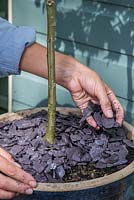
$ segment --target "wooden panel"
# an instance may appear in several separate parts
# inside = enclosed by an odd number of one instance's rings
[[[102,49],[106,49],[110,51],[117,52],[124,54],[134,55],[134,44],[133,46],[134,40],[133,30],[132,28],[134,24],[134,10],[121,7],[113,5],[99,3],[91,1],[84,1],[79,8],[73,7],[68,8],[64,5],[59,6],[57,16],[57,36],[62,39],[66,39],[74,41],[81,42],[83,45],[96,47]]]
[[[132,91],[134,88],[134,81],[133,76],[134,78],[134,61],[133,57],[125,55],[122,55],[118,53],[113,53],[105,50],[97,49],[99,48],[89,47],[84,45],[80,43],[74,43],[70,41],[65,40],[61,40],[57,38],[56,41],[56,49],[62,52],[73,56],[86,65],[89,66],[97,72],[112,88],[116,94],[120,97],[134,101],[134,94]],[[46,42],[45,36],[40,34],[37,34],[38,41],[42,44],[46,45],[45,40]]]
[[[134,1],[132,0],[97,0],[99,1],[95,0],[98,2],[102,2],[110,4],[110,3],[113,4],[120,6],[128,7],[133,8],[134,8]]]
[[[118,53],[113,53],[108,51],[86,46],[82,44],[77,43],[73,43],[65,40],[63,41],[57,39],[56,42],[56,48],[61,51],[73,56],[79,60],[79,61],[97,71],[101,77],[103,79],[110,85],[117,95],[123,98],[127,99],[134,100],[134,94],[132,91],[134,88],[134,61],[132,57],[124,55],[122,55]],[[44,36],[40,36],[40,42],[42,37]]]
[[[68,1],[62,1],[57,0],[57,37],[64,39],[81,42],[82,44],[96,47],[106,49],[124,54],[134,55],[134,35],[132,27],[134,26],[134,9],[125,8],[121,6],[118,6],[109,4],[99,3],[94,1],[90,1],[84,0],[85,1],[75,0],[73,2],[73,4]],[[45,17],[43,11],[43,1],[41,1],[40,7],[37,7],[33,1],[29,0],[20,1],[22,0],[14,0],[13,8],[14,18],[14,22],[18,25],[30,25],[35,27],[37,31],[42,33],[46,33],[46,21],[44,22]]]
[[[132,57],[130,56],[122,55],[118,53],[112,53],[108,51],[100,50],[96,48],[84,46],[84,45],[78,43],[76,44],[66,40],[62,41],[58,39],[56,41],[56,48],[62,52],[73,56],[79,60],[79,61],[88,66],[90,66],[93,70],[97,71],[102,78],[104,80],[105,80],[119,97],[131,100],[134,100],[134,93],[133,95],[132,90],[134,87],[134,78],[133,80],[134,74],[134,61]],[[43,44],[45,45],[44,40],[45,42],[44,38],[45,36],[38,34],[38,41]],[[78,48],[74,47],[78,46]]]
[[[44,79],[25,72],[22,72],[20,76],[14,76],[13,83],[13,110],[15,111],[32,107],[38,107],[47,106],[48,92],[48,84],[47,80]],[[58,85],[56,87],[56,95],[57,105],[60,106],[75,106],[73,102],[70,94],[67,90],[62,87]],[[37,34],[37,41],[41,44],[46,45],[47,38],[46,35]],[[29,86],[27,89],[27,85]]]
[[[37,31],[41,32],[46,33],[46,12],[44,8],[43,10],[44,0],[41,0],[40,2],[40,6],[38,7],[36,6],[35,1],[31,0],[13,0],[13,22],[17,25],[27,26],[31,26],[35,28]],[[43,11],[44,9],[44,13]]]
[[[21,76],[15,76],[14,79],[14,87],[15,85],[13,92],[13,109],[14,111],[26,109],[30,108],[37,107],[47,106],[47,97],[48,99],[47,92],[47,81],[43,79],[27,73],[24,72],[23,71]],[[70,107],[75,106],[74,103],[73,103],[69,92],[63,88],[59,86],[57,86],[57,105],[60,106],[66,106]],[[130,122],[133,123],[134,123],[134,103],[125,99],[119,98],[119,99],[125,110],[125,119]],[[29,86],[29,90],[27,90],[27,85]],[[30,89],[30,93],[29,91]]]
[[[107,51],[101,51],[97,54],[95,54],[96,50],[97,49],[91,48],[86,49],[82,52],[78,51],[73,52],[73,49],[71,44],[67,44],[65,40],[65,44],[61,43],[60,46],[58,42],[60,51],[64,51],[64,48],[66,44],[69,50],[65,53],[71,54],[75,53],[74,56],[85,64],[87,65],[91,65],[93,69],[95,69],[100,75],[112,88],[119,97],[120,100],[123,106],[127,112],[126,113],[127,118],[126,119],[132,122],[134,118],[134,102],[130,100],[129,102],[127,99],[133,99],[134,101],[134,95],[133,97],[131,90],[130,92],[128,91],[127,82],[129,78],[127,76],[126,69],[127,59],[129,59],[125,56],[122,56],[117,63],[115,60],[111,61],[107,58],[106,57],[109,52]],[[13,93],[14,101],[14,110],[18,110],[25,109],[30,107],[45,106],[47,105],[47,81],[43,79],[24,72],[23,72],[21,76],[14,76],[14,89]],[[74,105],[71,98],[70,94],[63,88],[59,86],[57,88],[57,103],[60,105],[66,105],[70,106]],[[43,35],[38,34],[37,36],[38,42],[42,43],[40,44],[45,44],[46,42],[45,36]],[[116,53],[115,55],[110,55],[114,58],[118,57],[117,56]],[[120,72],[121,70],[121,77],[119,77]],[[29,89],[27,89],[27,85],[29,85]],[[133,86],[134,88],[134,82],[132,82]],[[85,47],[81,47],[82,50]],[[133,71],[132,73],[134,73],[134,69]],[[89,57],[90,54],[90,59]],[[130,72],[131,73],[131,69]],[[129,98],[128,97],[129,94]]]
[[[134,14],[132,9],[128,10],[118,6],[92,2],[84,0],[82,5],[80,0],[74,0],[71,5],[69,1],[58,1],[57,12],[58,10],[57,17],[58,17],[57,26],[56,49],[62,52],[73,56],[86,65],[91,67],[98,72],[103,79],[110,85],[123,104],[127,112],[128,118],[132,121],[134,110],[133,106],[134,102],[134,95],[132,91],[134,87],[134,61],[133,56],[128,56],[133,54],[133,33],[130,34],[131,30],[131,25],[133,25]],[[39,103],[45,99],[47,99],[47,83],[41,81],[40,83],[39,78],[35,77],[31,79],[31,75],[23,74],[20,78],[16,77],[14,81],[14,108],[18,110],[22,106],[32,107],[40,105]],[[44,33],[46,34],[46,20],[44,24],[44,15],[42,11],[43,3],[45,1],[41,1],[41,5],[37,8],[32,0],[27,0],[27,4],[23,3],[26,1],[14,0],[14,22],[18,25],[32,25],[36,27],[37,31],[42,34],[37,34],[37,41],[46,46],[46,41]],[[23,91],[22,95],[18,93],[22,89],[23,83],[26,90],[27,90],[26,84],[29,84],[31,88],[30,97],[26,98],[29,93],[28,91]],[[68,104],[72,105],[70,96],[66,96],[65,100],[61,98],[62,104]],[[37,96],[35,91],[39,91]],[[24,11],[26,17],[24,19]],[[132,36],[130,42],[130,35]],[[61,94],[63,92],[60,88]]]
[[[14,79],[14,83],[16,86],[15,88],[14,86],[13,94],[14,98],[13,99],[13,107],[14,111],[26,109],[30,108],[37,107],[47,106],[47,81],[44,80],[36,77],[27,73],[23,72],[21,76],[16,76]],[[67,91],[63,88],[59,86],[57,86],[57,105],[60,106],[66,106],[70,107],[75,106],[68,91]],[[134,124],[134,103],[125,99],[119,98],[119,99],[125,110],[125,119],[130,122]],[[29,90],[27,90],[27,85],[29,85]],[[30,89],[30,93],[29,91]]]
[[[19,76],[14,76],[13,85],[13,109],[14,111],[28,108],[33,107],[38,107],[47,106],[48,93],[47,90],[48,87],[47,80],[35,76],[25,72],[21,72],[23,73]],[[57,98],[56,96],[57,101],[57,105],[62,106],[74,106],[74,103],[73,103],[69,92],[62,87],[57,85]],[[28,87],[30,89],[27,89],[27,85]]]

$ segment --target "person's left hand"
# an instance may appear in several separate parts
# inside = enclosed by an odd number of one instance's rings
[[[85,66],[80,63],[79,64],[79,68],[76,72],[76,70],[68,84],[68,88],[71,93],[73,99],[77,106],[83,111],[83,109],[87,107],[89,101],[92,101],[93,103],[100,104],[102,110],[106,117],[110,118],[113,117],[113,111],[115,111],[116,115],[116,121],[121,125],[124,117],[124,111],[120,103],[111,89],[101,80],[96,72]],[[97,125],[95,121],[92,116],[91,116],[87,118],[87,122],[92,126],[96,128],[97,128]]]
[[[11,199],[17,195],[20,194],[32,194],[33,190],[36,186],[37,185],[35,180],[31,175],[24,171],[18,163],[16,163],[12,156],[6,151],[2,148],[0,146],[0,199]]]

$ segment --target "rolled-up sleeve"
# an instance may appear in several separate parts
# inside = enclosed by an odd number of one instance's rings
[[[35,42],[36,36],[35,30],[31,27],[26,27],[22,26],[18,27],[14,25],[11,24],[5,20],[1,18],[0,19],[0,77],[5,76],[7,76],[13,74],[18,74],[20,73],[19,66],[20,60],[24,50],[29,46]]]

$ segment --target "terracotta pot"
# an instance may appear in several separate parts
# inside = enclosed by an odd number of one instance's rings
[[[37,200],[71,200],[69,199],[76,200],[126,200],[127,198],[126,196],[128,188],[132,183],[133,178],[134,166],[134,161],[128,165],[128,166],[123,169],[104,177],[98,178],[92,180],[76,182],[64,183],[39,183],[38,186],[34,192],[34,194],[30,196],[23,195],[16,198],[14,199],[19,200],[30,200],[28,199]],[[11,113],[5,114],[0,116],[0,121],[7,121],[7,120],[11,121],[17,119],[21,119],[24,117],[37,112],[41,110],[47,108],[36,108],[38,109],[29,110],[21,111],[23,112]],[[134,127],[125,121],[123,124],[128,130],[128,138],[132,140],[134,140]],[[70,108],[57,108],[57,110],[64,114],[67,114],[71,112],[78,114],[80,114],[80,113],[78,109]]]

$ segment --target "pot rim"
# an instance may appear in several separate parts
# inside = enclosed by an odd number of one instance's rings
[[[104,176],[99,178],[91,179],[93,180],[81,181],[65,183],[38,183],[38,185],[36,189],[33,190],[37,191],[56,192],[75,191],[79,190],[83,190],[91,188],[93,188],[106,185],[120,180],[125,178],[134,172],[134,161],[132,161],[128,166],[120,170],[109,175]],[[10,121],[14,121],[12,120],[18,119],[18,120],[23,118],[34,113],[38,112],[42,110],[47,110],[47,108],[46,107],[42,107],[40,108],[36,108],[28,109],[14,113],[7,113],[0,115],[0,122],[9,120]],[[71,113],[80,114],[80,110],[78,108],[58,107],[57,106],[56,110],[64,114]],[[134,140],[134,127],[130,124],[128,122],[124,121],[123,123],[124,127],[128,129],[128,137],[130,140]]]

